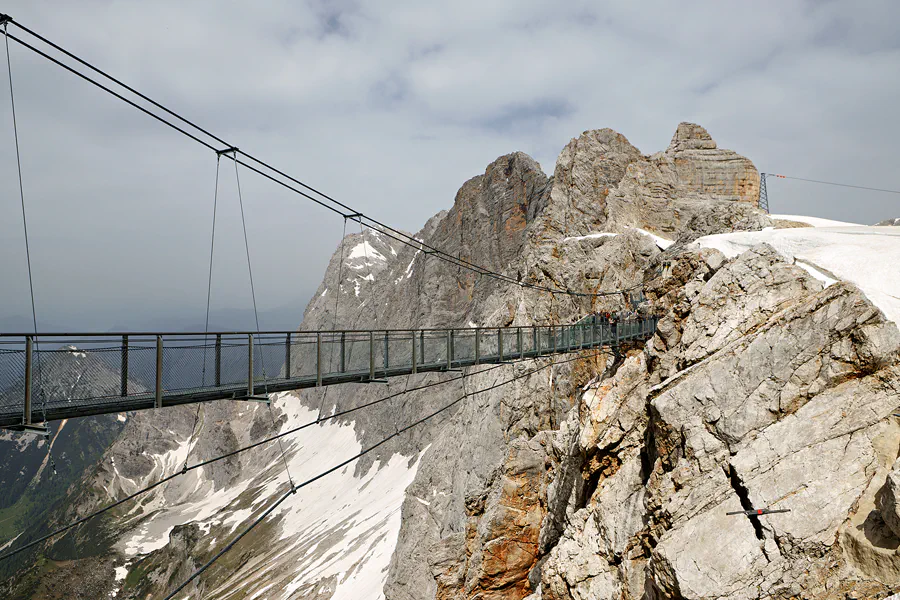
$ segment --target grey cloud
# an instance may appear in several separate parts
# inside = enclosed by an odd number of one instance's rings
[[[900,5],[887,0],[858,5],[835,2],[693,3],[618,3],[461,0],[437,5],[409,0],[376,3],[271,1],[248,10],[246,3],[203,2],[111,3],[106,1],[33,3],[22,0],[3,9],[20,21],[82,55],[224,137],[349,204],[403,229],[415,231],[434,213],[451,205],[458,186],[498,156],[518,149],[533,155],[549,174],[564,143],[586,129],[612,126],[646,153],[665,148],[679,120],[705,124],[718,143],[748,156],[764,171],[889,188],[900,188],[895,162],[900,56],[896,31]],[[215,156],[14,45],[12,51],[39,317],[73,323],[91,313],[96,324],[116,312],[115,325],[161,313],[202,318],[205,304]],[[241,175],[259,303],[264,310],[300,303],[316,286],[343,227],[339,218],[245,171]],[[0,106],[0,316],[29,314],[28,296],[9,112]],[[773,210],[866,222],[898,216],[896,196],[860,193],[778,179],[769,189]],[[250,301],[232,165],[222,165],[212,301],[214,309],[247,308]]]
[[[573,115],[576,110],[572,104],[566,100],[557,98],[539,98],[526,103],[518,103],[502,107],[495,113],[474,122],[475,126],[503,134],[508,133],[514,129],[533,129],[540,128],[546,120],[564,118]]]

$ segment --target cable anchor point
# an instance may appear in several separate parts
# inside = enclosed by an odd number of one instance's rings
[[[0,14],[0,25],[2,25],[5,27],[9,23],[14,22],[13,18],[11,16],[1,13]]]
[[[231,154],[237,154],[240,150],[236,147],[229,147],[222,150],[215,151],[217,156],[220,157],[224,155]]]

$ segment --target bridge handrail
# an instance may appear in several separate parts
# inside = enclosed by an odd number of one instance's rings
[[[649,337],[656,330],[656,317],[611,321],[590,316],[575,323],[519,326],[403,329],[240,332],[236,331],[190,332],[121,332],[0,334],[0,427],[16,426],[31,427],[34,422],[90,414],[104,414],[218,399],[265,399],[267,393],[350,382],[379,382],[391,377],[431,371],[449,371],[473,365],[501,363],[624,343]],[[77,382],[69,388],[66,377],[72,365],[79,371]]]

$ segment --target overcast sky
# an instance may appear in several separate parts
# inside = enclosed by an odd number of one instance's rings
[[[433,213],[451,206],[457,188],[499,155],[518,150],[531,154],[550,175],[561,147],[584,130],[611,126],[647,154],[664,149],[680,120],[702,123],[720,145],[750,157],[761,171],[900,190],[896,145],[900,132],[900,2],[547,2],[482,0],[475,2],[62,2],[7,1],[2,10],[24,24],[101,67],[237,145],[359,209],[393,225],[415,232]],[[11,53],[39,320],[69,326],[112,327],[163,314],[203,323],[216,156],[13,43]],[[247,171],[241,177],[260,309],[293,305],[301,308],[321,279],[326,261],[340,240],[341,220]],[[5,68],[0,87],[0,318],[30,314]],[[900,215],[900,196],[770,179],[772,210],[868,223]],[[232,163],[222,163],[212,307],[249,308],[250,300]]]

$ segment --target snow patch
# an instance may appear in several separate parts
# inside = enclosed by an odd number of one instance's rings
[[[368,261],[375,260],[386,261],[385,257],[374,248],[368,241],[364,240],[353,248],[350,252],[347,258],[349,260],[361,258]]]
[[[891,227],[853,225],[840,227],[794,228],[748,232],[738,232],[705,236],[691,244],[696,247],[716,248],[729,257],[733,257],[760,243],[768,243],[788,260],[794,262],[827,284],[834,279],[819,271],[826,270],[838,278],[856,284],[877,307],[881,309],[889,320],[900,322],[900,280],[897,276],[897,266],[900,262],[900,232]]]
[[[630,229],[637,231],[642,234],[648,236],[652,238],[658,247],[662,250],[664,250],[668,248],[675,242],[667,239],[640,228],[632,227]]]
[[[615,233],[603,232],[598,232],[596,233],[590,233],[582,236],[568,237],[564,238],[563,241],[577,241],[587,239],[601,238],[608,237],[614,237],[619,235]]]
[[[65,347],[65,351],[66,350],[73,356],[77,358],[86,358],[87,354],[85,352],[81,351],[74,345],[70,345]]]
[[[816,217],[812,217],[799,215],[777,215],[773,214],[769,217],[778,220],[787,220],[805,223],[814,227],[851,227],[864,226],[860,224],[838,221]]]
[[[6,549],[11,546],[12,543],[16,541],[16,539],[22,535],[21,533],[20,533],[5,543],[1,546],[0,547],[0,551],[2,551]]]

